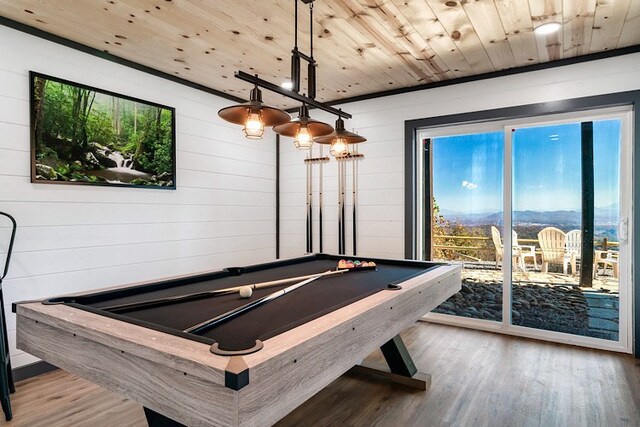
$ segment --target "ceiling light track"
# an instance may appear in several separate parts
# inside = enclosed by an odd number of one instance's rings
[[[280,86],[245,72],[241,71],[237,71],[234,76],[237,78],[253,84],[266,90],[277,93],[281,95],[327,112],[340,117],[348,119],[352,118],[352,115],[333,107],[304,95],[285,89]]]

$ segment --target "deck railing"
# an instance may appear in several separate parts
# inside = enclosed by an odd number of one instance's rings
[[[495,248],[491,237],[481,236],[472,236],[440,235],[431,237],[434,243],[440,240],[462,240],[478,242],[478,244],[484,243],[484,246],[455,245],[446,245],[432,244],[432,250],[457,250],[464,251],[495,252]],[[594,241],[594,248],[600,248],[603,250],[617,249],[619,246],[619,242],[611,241],[606,238]],[[541,253],[539,245],[538,239],[527,239],[519,238],[517,243],[535,246],[536,253]],[[464,257],[473,258],[466,254],[458,254]]]

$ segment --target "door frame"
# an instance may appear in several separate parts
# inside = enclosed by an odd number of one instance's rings
[[[504,218],[505,230],[512,229],[513,171],[513,134],[512,130],[574,123],[593,122],[614,119],[619,119],[621,144],[620,148],[619,205],[619,219],[631,217],[631,205],[625,196],[631,196],[631,158],[633,154],[633,145],[628,131],[634,113],[630,106],[615,107],[521,119],[506,123],[504,127],[505,142],[504,204]],[[619,299],[620,303],[618,341],[614,341],[539,329],[511,325],[512,279],[512,257],[505,257],[503,261],[503,283],[510,285],[503,288],[503,320],[505,328],[513,328],[517,334],[558,342],[565,342],[567,335],[572,337],[571,344],[628,353],[632,353],[633,349],[632,334],[633,328],[631,311],[633,306],[629,303],[633,300],[632,271],[629,254],[633,252],[633,239],[628,238],[626,243],[620,241]],[[505,248],[512,248],[511,233],[505,233]]]
[[[441,133],[443,129],[467,125],[477,126],[489,122],[508,122],[510,126],[525,121],[530,123],[553,119],[555,124],[564,115],[567,119],[597,114],[585,114],[585,110],[603,110],[609,108],[625,106],[629,110],[627,124],[621,128],[631,143],[628,169],[625,173],[633,178],[629,182],[632,198],[629,208],[629,225],[640,220],[640,209],[635,209],[633,201],[640,196],[640,175],[632,172],[640,166],[640,150],[634,150],[634,135],[640,131],[640,114],[633,114],[640,103],[640,90],[618,93],[497,109],[405,121],[405,258],[417,259],[420,236],[417,231],[423,232],[418,225],[421,199],[419,169],[421,142],[419,132],[427,127],[435,133]],[[449,324],[544,340],[616,351],[632,352],[640,358],[640,331],[633,325],[640,325],[640,310],[635,308],[640,308],[640,280],[632,275],[632,264],[640,259],[640,239],[629,226],[629,248],[630,256],[627,274],[629,286],[625,307],[621,307],[620,338],[626,332],[626,342],[616,342],[595,338],[510,325],[510,319],[503,316],[503,322],[497,322],[432,313],[427,316],[429,321]],[[509,178],[509,187],[504,187],[503,192],[511,191],[511,176],[510,151],[505,145],[505,157],[509,154],[508,164],[505,163],[505,180]],[[509,275],[504,282],[510,285],[511,259],[505,256],[504,269]],[[511,205],[505,209],[511,223]],[[511,236],[507,233],[505,247],[509,247]],[[623,311],[628,318],[622,323]],[[510,300],[502,305],[510,307]],[[621,288],[620,301],[624,297]],[[503,298],[507,298],[507,292],[503,292]],[[504,197],[505,202],[511,198]],[[623,166],[621,162],[621,176]]]

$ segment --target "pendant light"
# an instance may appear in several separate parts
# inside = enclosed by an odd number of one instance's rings
[[[333,126],[310,118],[309,114],[309,110],[305,103],[300,107],[298,118],[292,120],[287,123],[276,126],[272,129],[281,136],[294,137],[294,143],[295,147],[302,150],[310,149],[313,143],[314,138],[327,135],[333,132]]]
[[[345,130],[344,122],[340,116],[339,116],[335,124],[335,131],[325,136],[314,138],[314,142],[322,144],[330,144],[330,152],[333,157],[344,157],[349,153],[348,148],[349,144],[365,142],[367,139],[355,133]]]
[[[250,101],[246,103],[226,107],[218,111],[218,115],[223,119],[234,124],[243,125],[243,130],[247,138],[252,139],[262,139],[265,126],[275,126],[290,122],[291,116],[283,110],[263,104],[262,99],[262,93],[257,85],[251,90],[250,97]]]
[[[332,145],[331,151],[334,156],[339,157],[348,154],[348,145],[366,141],[366,139],[356,134],[345,130],[342,117],[351,118],[351,115],[315,99],[316,94],[317,66],[313,51],[313,0],[302,0],[302,2],[309,5],[309,54],[300,51],[298,45],[298,0],[294,0],[295,9],[294,24],[294,44],[291,61],[290,89],[286,89],[281,86],[242,71],[236,71],[235,77],[254,85],[249,102],[224,108],[218,111],[218,115],[223,119],[235,124],[242,125],[245,136],[251,139],[262,139],[265,126],[273,127],[275,132],[280,135],[294,138],[294,143],[297,149],[310,149],[314,142]],[[263,104],[261,91],[258,87],[265,89],[302,103],[297,120],[293,119],[285,111]],[[308,105],[338,116],[335,130],[328,124],[310,118]],[[307,95],[300,94],[301,64],[303,60],[307,63]]]

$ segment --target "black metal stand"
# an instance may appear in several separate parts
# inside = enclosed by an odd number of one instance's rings
[[[398,335],[380,347],[386,361],[392,373],[409,377],[411,377],[418,371],[400,335]]]
[[[144,406],[144,411],[149,427],[186,427],[185,425],[173,420],[150,409]]]
[[[17,228],[17,224],[14,218],[10,215],[0,211],[0,215],[7,217],[12,223],[12,231],[2,276],[0,276],[0,335],[3,335],[0,338],[0,402],[7,421],[12,420],[12,413],[10,399],[10,394],[15,392],[15,386],[13,378],[9,350],[8,336],[6,322],[2,284],[3,280],[7,275]]]
[[[424,391],[429,388],[431,381],[431,376],[418,371],[400,335],[397,335],[380,347],[389,369],[383,366],[365,362],[359,365],[354,366],[349,372],[361,375],[378,377],[413,388]]]

